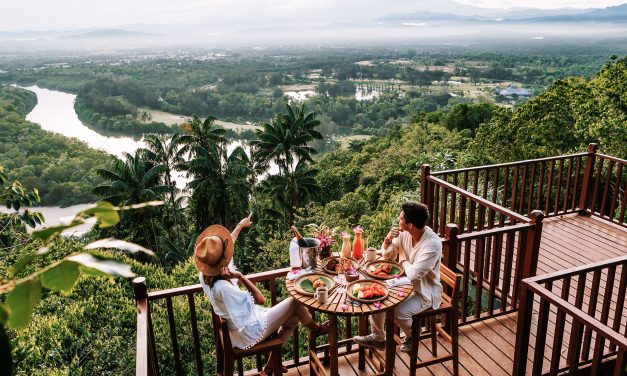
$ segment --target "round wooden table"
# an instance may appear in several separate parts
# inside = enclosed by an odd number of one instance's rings
[[[295,289],[293,280],[286,279],[286,285],[291,296],[308,308],[328,315],[329,323],[329,342],[330,376],[338,376],[338,339],[337,316],[359,316],[359,335],[366,335],[366,318],[370,315],[384,312],[386,316],[386,366],[383,375],[391,375],[394,367],[395,356],[394,325],[394,308],[408,298],[413,289],[413,285],[405,285],[390,287],[388,296],[378,304],[372,303],[362,303],[358,305],[354,305],[352,300],[347,296],[346,283],[334,289],[329,295],[327,303],[321,304],[312,296],[301,294]],[[312,374],[319,373],[321,367],[315,351],[310,351],[310,363]],[[365,369],[365,354],[364,347],[359,346],[359,369]],[[361,270],[363,263],[359,265],[360,279],[372,279]],[[332,278],[336,276],[326,273],[320,269],[314,269],[314,271],[326,274]],[[340,292],[341,288],[345,290]]]

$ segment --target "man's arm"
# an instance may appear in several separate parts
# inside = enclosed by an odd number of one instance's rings
[[[434,244],[433,246],[429,247],[424,251],[419,254],[418,257],[414,263],[410,263],[409,261],[402,261],[402,265],[408,278],[412,281],[422,278],[430,271],[433,270],[441,258],[441,251],[439,251]]]

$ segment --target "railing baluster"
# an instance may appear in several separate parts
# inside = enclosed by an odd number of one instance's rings
[[[611,180],[612,171],[614,166],[614,161],[610,159],[608,167],[607,174],[605,180],[603,194],[602,198],[601,205],[599,212],[602,218],[606,217],[605,216],[605,210],[609,188]]]
[[[602,305],[602,310],[600,320],[601,323],[606,324],[608,320],[612,294],[616,269],[616,265],[613,265],[608,268],[607,278],[604,293],[604,297]],[[591,375],[595,375],[599,374],[599,367],[602,357],[604,347],[605,339],[600,333],[597,333],[594,347],[592,367],[591,370]],[[588,360],[587,353],[585,359],[582,355],[582,360]]]
[[[460,211],[459,210],[460,221],[459,230],[460,234],[466,232],[471,232],[469,228],[468,231],[467,231],[465,226],[466,222],[467,215],[466,213],[467,199],[465,196],[461,196]],[[468,173],[469,172],[465,171],[463,177],[463,184],[464,190],[467,190],[468,184]]]
[[[464,269],[463,276],[462,295],[462,322],[467,322],[468,300],[469,293],[470,273],[471,275],[470,268],[471,242],[472,241],[466,239],[464,246],[465,246],[464,259]]]
[[[475,318],[479,318],[481,313],[481,301],[483,286],[483,262],[485,242],[485,237],[480,238],[476,239],[475,248],[476,270],[475,268],[476,274],[475,303]]]
[[[503,280],[502,297],[504,300],[501,307],[501,312],[505,312],[509,293],[511,284],[511,278],[512,264],[514,248],[515,236],[515,232],[506,233],[505,263]],[[511,307],[514,308],[514,302],[512,298],[511,303]]]
[[[593,279],[590,294],[590,300],[588,308],[588,314],[594,318],[596,310],[597,303],[597,299],[599,291],[601,274],[601,270],[595,270],[593,275]],[[583,343],[583,347],[582,356],[588,357],[589,350],[591,339],[591,329],[587,327]]]
[[[518,207],[518,213],[523,213],[524,200],[526,189],[526,182],[528,166],[529,165],[525,164],[523,166],[523,171],[522,175],[520,193]]]
[[[499,172],[500,174],[499,168],[496,168],[494,172],[493,187],[492,202],[497,203],[498,186]],[[488,224],[488,228],[493,228],[495,219],[496,211],[491,210],[489,211]]]
[[[553,342],[550,366],[550,375],[556,375],[560,365],[561,351],[562,347],[566,313],[562,309],[558,307],[556,316],[554,341]],[[562,282],[561,298],[567,301],[570,294],[570,289],[571,277],[566,275]],[[580,274],[579,277],[585,279],[585,274]]]
[[[193,337],[194,349],[196,362],[197,374],[200,375],[204,374],[203,369],[202,357],[201,353],[199,336],[197,324],[197,318],[195,306],[194,294],[192,293],[187,294],[189,307],[190,311],[191,324]]]
[[[448,194],[447,190],[444,186],[442,189],[442,199],[440,213],[439,229],[438,233],[439,233],[441,237],[444,237],[446,224],[448,223],[446,219],[447,209]]]
[[[496,288],[498,284],[500,274],[501,248],[501,244],[502,234],[500,233],[493,236],[494,245],[493,245],[491,262],[490,281],[490,285],[488,301],[488,310],[489,316],[492,316],[494,312],[493,305],[494,307],[495,294]]]
[[[621,277],[619,285],[618,294],[619,299],[617,301],[617,305],[615,309],[614,321],[612,327],[614,331],[619,332],[622,318],[623,316],[623,311],[625,303],[625,299],[621,299],[621,297],[625,297],[626,293],[627,285],[627,263],[622,265],[621,270]],[[616,345],[612,344],[610,346],[610,350],[613,351],[616,349]],[[627,331],[627,324],[626,329]]]
[[[618,164],[617,170],[617,174],[612,195],[610,209],[608,219],[613,222],[615,221],[614,216],[614,215],[616,208],[616,204],[620,190],[620,186],[622,177],[622,170],[623,164]]]
[[[578,361],[582,347],[581,339],[583,335],[583,325],[576,316],[571,316],[573,319],[571,329],[568,352],[567,355],[567,362],[569,366],[569,374],[573,376],[578,368]],[[585,288],[585,279],[580,278],[578,283],[574,307],[580,308],[582,307]],[[595,276],[598,270],[595,270]]]
[[[540,173],[538,190],[538,194],[536,202],[536,209],[540,209],[542,200],[544,183],[545,166],[546,162],[540,162]]]
[[[595,182],[592,201],[591,208],[591,213],[593,214],[597,211],[595,210],[597,199],[599,186],[605,160],[603,158],[599,158],[597,172],[597,174],[595,178]],[[601,213],[601,211],[598,212]]]
[[[518,166],[514,166],[513,171],[512,188],[511,201],[510,206],[510,210],[514,211],[516,206],[517,189],[518,183],[518,172],[519,174]]]
[[[445,226],[449,223],[458,223],[458,220],[457,222],[455,216],[457,205],[456,201],[457,193],[453,191],[451,193],[451,205],[450,209],[449,220],[450,222],[446,223]],[[454,174],[453,179],[453,185],[457,186],[458,182],[458,174]]]
[[[166,300],[168,320],[171,340],[172,345],[175,364],[176,371],[177,375],[183,375],[182,365],[180,357],[180,352],[178,347],[178,343],[176,331],[172,301],[172,297],[167,297]]]
[[[509,168],[507,167],[506,166],[504,173],[503,195],[501,206],[503,207],[507,207],[508,187]],[[505,216],[501,213],[500,218],[499,224],[502,228],[505,222]]]
[[[536,172],[536,163],[531,164],[531,172],[529,188],[530,186],[527,209],[527,213],[531,213],[531,211],[536,208],[532,208],[533,203],[534,191]]]
[[[516,266],[514,270],[513,293],[513,300],[514,304],[517,304],[518,298],[519,289],[521,278],[524,260],[524,252],[526,248],[526,244],[527,234],[530,231],[527,229],[518,233],[518,242],[516,254]]]
[[[624,223],[625,219],[625,212],[627,201],[627,187],[625,187],[623,194],[622,202],[621,207],[620,213],[618,219],[619,223],[622,224]]]
[[[553,211],[554,215],[557,215],[560,201],[561,187],[562,183],[563,171],[564,163],[564,159],[560,159],[558,174],[558,179],[556,191],[555,196],[554,206],[554,210]],[[547,213],[549,213],[548,210]]]
[[[546,299],[541,299],[540,303],[536,334],[536,340],[534,354],[532,375],[541,375],[543,369],[544,355],[547,333],[547,328],[550,304]],[[552,289],[552,281],[548,281],[545,286],[550,292]]]
[[[575,174],[574,179],[573,186],[572,201],[571,206],[573,211],[575,211],[577,207],[578,202],[579,184],[578,186],[582,159],[582,157],[577,157],[576,160]]]
[[[567,173],[566,180],[566,184],[564,196],[562,212],[565,213],[567,212],[567,205],[569,201],[568,196],[569,198],[571,179],[572,169],[574,161],[572,157],[569,160]]]
[[[441,223],[438,222],[439,217],[438,216],[438,211],[440,203],[439,204],[440,194],[440,185],[438,184],[434,184],[434,200],[433,213],[432,211],[431,216],[433,219],[433,231],[439,234],[440,232]]]
[[[547,190],[544,211],[546,213],[550,213],[549,206],[549,205],[551,198],[553,179],[554,161],[552,160],[549,165],[549,175],[547,183]]]

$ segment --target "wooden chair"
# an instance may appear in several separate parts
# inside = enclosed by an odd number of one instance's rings
[[[233,348],[228,329],[227,322],[212,311],[215,344],[217,355],[217,364],[216,369],[217,375],[224,376],[234,376],[234,363],[237,362],[238,366],[238,375],[243,376],[242,358],[270,352],[274,354],[274,375],[281,375],[282,363],[282,342],[280,338],[270,339],[261,342],[249,349],[244,350]],[[261,364],[258,360],[258,368]]]
[[[439,308],[435,310],[430,308],[413,316],[412,331],[412,339],[410,357],[410,374],[415,375],[416,369],[449,360],[453,360],[453,374],[458,375],[459,368],[458,351],[458,309],[457,304],[459,297],[459,293],[462,281],[462,275],[455,273],[446,266],[440,265],[440,271],[441,279],[444,289],[442,296],[442,302]],[[417,361],[419,340],[431,338],[431,352],[435,358],[420,362]],[[437,333],[439,333],[446,339],[451,342],[451,355],[437,357]],[[431,329],[426,333],[420,334],[420,329],[425,322]],[[445,327],[440,323],[436,323],[436,319],[438,315],[445,317]],[[451,331],[448,334],[446,330]]]

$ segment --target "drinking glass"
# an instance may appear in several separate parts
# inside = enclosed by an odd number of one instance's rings
[[[338,266],[337,271],[338,275],[337,276],[338,289],[338,293],[343,293],[347,290],[345,288],[346,282],[344,265],[341,262]]]

